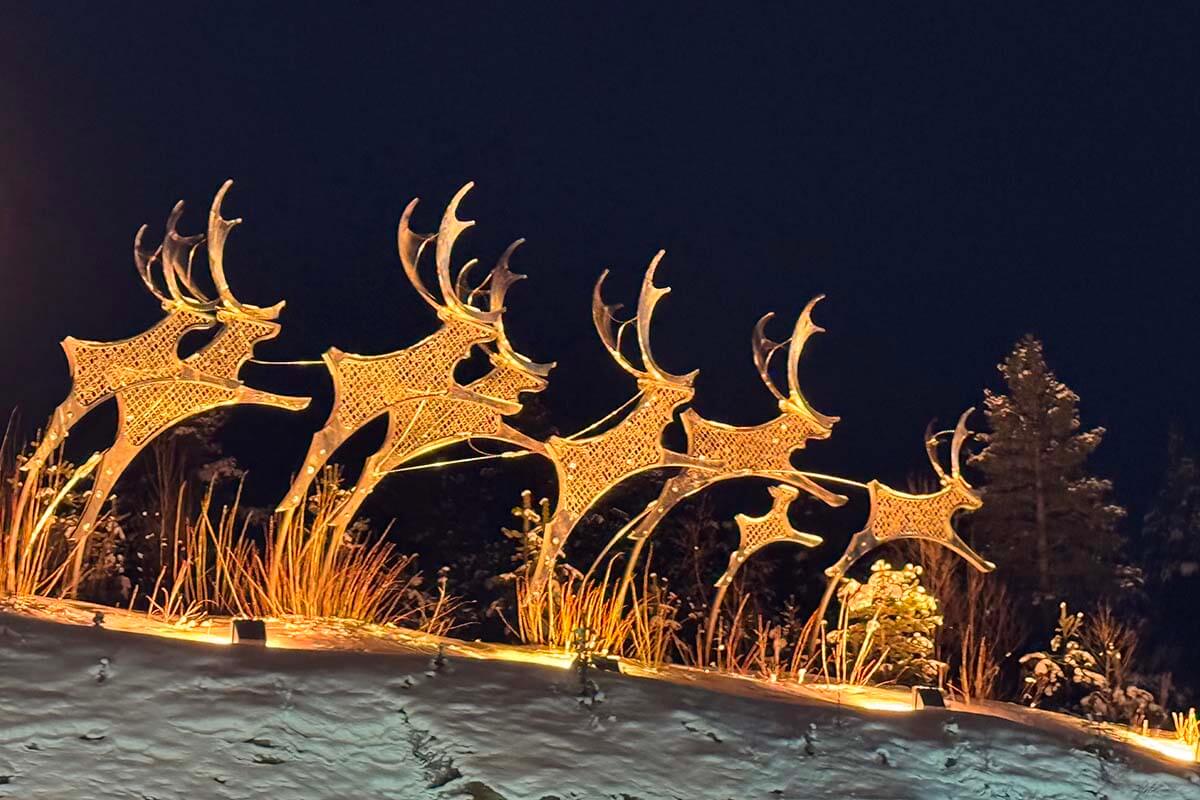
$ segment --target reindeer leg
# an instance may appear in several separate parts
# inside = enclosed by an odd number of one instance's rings
[[[411,454],[403,451],[402,446],[412,426],[426,405],[423,399],[417,402],[416,411],[408,407],[403,415],[393,408],[388,411],[388,424],[383,443],[377,451],[367,458],[354,488],[350,495],[336,511],[331,524],[336,530],[344,530],[353,519],[362,503],[378,483],[388,476],[389,471],[410,458]]]
[[[119,437],[116,442],[102,454],[99,464],[95,466],[93,485],[87,502],[81,513],[75,532],[75,548],[70,582],[68,586],[68,595],[75,595],[82,575],[83,563],[87,548],[87,544],[104,505],[117,481],[126,468],[141,449]]]
[[[365,463],[353,490],[343,503],[339,506],[331,522],[331,526],[336,530],[345,530],[353,520],[362,504],[373,490],[388,474],[388,468],[384,451],[379,451],[368,457]]]
[[[78,402],[72,394],[58,406],[51,416],[41,440],[32,456],[20,469],[26,473],[22,481],[21,488],[13,515],[14,524],[21,519],[42,466],[56,448],[64,442],[71,428],[96,405],[87,408]]]
[[[73,426],[98,404],[87,407],[78,402],[72,394],[58,406],[51,416],[43,436],[34,453],[22,468],[24,470],[32,470],[40,467],[65,440]]]
[[[346,431],[338,420],[333,420],[313,436],[300,471],[296,476],[286,496],[278,505],[276,511],[284,514],[287,520],[301,506],[318,471],[328,462],[332,455],[355,431]]]

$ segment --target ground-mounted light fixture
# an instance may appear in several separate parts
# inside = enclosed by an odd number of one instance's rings
[[[267,643],[265,622],[260,619],[233,619],[231,623],[231,644],[238,644],[265,647]]]
[[[936,687],[924,686],[912,686],[913,710],[921,710],[927,708],[946,708],[945,696],[941,689]]]

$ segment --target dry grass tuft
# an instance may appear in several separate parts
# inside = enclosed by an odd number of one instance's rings
[[[211,485],[195,520],[176,523],[168,551],[180,554],[166,562],[149,600],[149,613],[174,622],[206,614],[224,613],[257,617],[299,616],[399,624],[442,635],[453,629],[459,601],[447,593],[445,578],[439,579],[435,597],[421,591],[422,577],[414,570],[416,555],[401,555],[382,537],[371,542],[330,524],[344,495],[336,468],[328,468],[314,484],[307,511],[272,521],[267,528],[265,546],[260,549],[248,534],[249,517],[238,525],[240,488],[232,506],[225,507],[214,522]]]
[[[1196,759],[1200,762],[1200,722],[1197,718],[1195,708],[1190,708],[1186,716],[1180,712],[1172,712],[1172,718],[1174,725],[1176,738],[1192,748]]]
[[[72,591],[68,574],[78,546],[70,534],[75,524],[74,491],[76,484],[90,473],[99,459],[94,456],[78,468],[63,458],[61,447],[56,449],[39,468],[22,471],[26,455],[17,453],[11,437],[11,425],[0,443],[0,570],[0,594],[62,596]]]

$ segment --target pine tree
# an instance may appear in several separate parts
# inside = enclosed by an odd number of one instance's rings
[[[1193,578],[1200,579],[1200,469],[1193,454],[1188,452],[1182,434],[1176,427],[1172,427],[1168,436],[1166,473],[1153,505],[1143,519],[1142,540],[1147,578],[1152,591],[1168,589],[1182,579]]]
[[[1200,636],[1200,616],[1195,613],[1195,598],[1200,590],[1200,467],[1195,456],[1189,451],[1179,430],[1173,427],[1168,437],[1166,474],[1153,504],[1143,520],[1141,540],[1147,590],[1154,609],[1149,628],[1148,668],[1158,672],[1170,672],[1187,688],[1188,676],[1200,675],[1200,653],[1194,644]]]
[[[1113,484],[1088,474],[1086,461],[1101,443],[1105,429],[1081,430],[1077,395],[1055,377],[1045,361],[1042,342],[1027,333],[998,367],[1007,386],[1007,395],[985,390],[985,413],[990,431],[979,436],[987,445],[971,462],[983,472],[984,506],[970,522],[978,541],[985,544],[1018,593],[1032,596],[1034,602],[1065,597],[1077,604],[1089,602],[1112,588],[1114,568],[1122,543],[1116,527],[1126,511],[1108,500]]]

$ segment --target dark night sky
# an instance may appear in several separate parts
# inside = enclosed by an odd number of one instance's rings
[[[1140,510],[1159,480],[1169,419],[1200,435],[1195,324],[1200,121],[1197,10],[1160,2],[1127,11],[1076,6],[1077,15],[981,11],[972,4],[911,4],[818,10],[526,11],[518,5],[363,5],[353,15],[322,6],[195,3],[187,13],[155,5],[3,3],[0,31],[0,407],[19,406],[31,426],[46,415],[68,387],[61,337],[109,339],[135,334],[157,318],[158,306],[139,286],[129,253],[133,231],[144,221],[157,231],[176,198],[191,201],[184,227],[198,230],[212,193],[226,176],[237,179],[226,214],[247,217],[226,248],[229,277],[242,299],[261,304],[287,298],[283,332],[259,357],[313,358],[330,345],[357,352],[390,351],[432,331],[433,317],[403,281],[395,254],[394,226],[409,197],[424,197],[418,227],[433,228],[442,203],[467,179],[479,184],[463,211],[480,222],[462,248],[489,261],[513,237],[529,238],[516,266],[531,276],[510,295],[510,336],[532,357],[560,362],[546,399],[562,429],[576,429],[625,399],[631,385],[607,360],[589,325],[589,288],[602,267],[614,268],[611,296],[631,299],[641,270],[659,246],[669,251],[658,281],[675,287],[658,320],[656,348],[665,366],[678,372],[700,367],[697,405],[706,415],[749,424],[773,411],[749,359],[749,328],[768,309],[793,317],[812,294],[828,294],[816,317],[830,330],[806,352],[802,376],[815,407],[844,419],[830,441],[812,446],[803,463],[897,481],[924,464],[919,435],[931,415],[947,421],[998,381],[994,366],[1021,333],[1043,336],[1053,368],[1081,397],[1085,424],[1110,428],[1096,465],[1116,480],[1120,499]],[[235,441],[261,493],[279,493],[328,407],[330,389],[321,376],[253,366],[243,374],[258,386],[318,394],[311,414],[245,410],[241,429],[261,434],[262,452]]]

